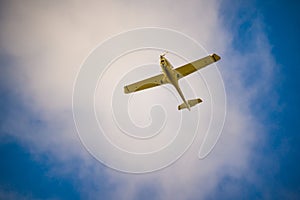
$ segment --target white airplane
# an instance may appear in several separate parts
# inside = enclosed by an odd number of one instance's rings
[[[212,54],[203,58],[174,69],[170,62],[165,58],[165,53],[160,56],[160,65],[162,69],[162,74],[157,75],[137,82],[126,86],[124,86],[124,93],[128,94],[129,93],[140,91],[146,89],[165,84],[169,83],[173,85],[179,94],[183,101],[183,103],[178,106],[178,110],[187,108],[189,111],[191,107],[202,102],[201,98],[186,100],[178,84],[178,80],[204,67],[217,61],[221,58],[216,54]]]

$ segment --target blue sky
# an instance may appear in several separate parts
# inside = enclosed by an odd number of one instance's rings
[[[80,9],[82,2],[72,4],[64,3],[60,5],[31,3],[26,4],[10,3],[3,3],[2,10],[7,7],[7,12],[2,12],[0,22],[2,29],[0,39],[1,43],[0,56],[1,71],[0,78],[1,109],[0,120],[0,153],[2,160],[0,166],[0,199],[91,199],[123,197],[158,199],[166,199],[182,189],[182,193],[188,193],[187,198],[224,199],[240,198],[249,199],[299,199],[300,193],[299,150],[299,129],[298,120],[299,106],[298,79],[300,60],[297,55],[299,52],[300,18],[298,13],[299,3],[282,1],[228,1],[215,2],[206,9],[214,12],[211,17],[218,16],[214,22],[223,26],[220,38],[228,41],[218,41],[219,45],[213,46],[209,36],[213,32],[197,32],[197,26],[210,20],[186,15],[181,18],[192,20],[182,26],[182,21],[172,22],[173,14],[166,14],[155,19],[155,8],[169,6],[169,12],[193,10],[194,2],[183,7],[161,3],[147,5],[130,3],[126,5],[118,2],[102,6],[121,12],[122,17],[103,12],[84,10],[82,16],[73,14]],[[75,79],[77,67],[66,67],[74,65],[79,66],[81,61],[93,47],[108,37],[121,31],[144,26],[156,26],[170,28],[192,35],[210,50],[218,51],[219,46],[223,64],[219,63],[221,73],[224,77],[225,86],[228,97],[229,118],[219,143],[208,161],[201,166],[216,169],[208,172],[208,176],[203,176],[201,171],[197,179],[185,178],[188,174],[177,175],[188,184],[197,183],[192,186],[172,185],[174,172],[180,174],[182,168],[176,166],[153,175],[138,176],[120,173],[106,168],[88,154],[78,140],[73,122],[71,107],[71,98],[63,96],[72,92],[72,84]],[[253,131],[240,136],[230,135],[235,130],[244,130],[253,125]],[[245,121],[234,121],[234,114],[239,111]],[[201,181],[203,177],[213,181],[206,189]],[[68,52],[62,57],[57,56],[54,52],[60,49]],[[98,17],[95,21],[85,21],[89,14]],[[87,32],[84,28],[92,30],[99,25],[101,29],[95,29],[95,34]],[[142,12],[146,13],[136,22],[132,22]],[[67,62],[61,61],[77,56],[77,60]],[[233,130],[237,122],[246,125]],[[111,23],[102,22],[104,17],[111,18]],[[49,26],[42,25],[41,20],[48,20]],[[60,24],[56,16],[65,16]],[[227,157],[230,162],[224,161],[217,156]],[[60,65],[57,69],[51,68],[51,64]],[[52,25],[59,31],[51,33]],[[86,50],[78,53],[76,47]],[[14,27],[15,19],[21,23]],[[43,68],[35,67],[44,62]],[[45,27],[50,34],[42,32]],[[100,8],[102,4],[97,3],[95,7]],[[61,81],[61,75],[68,73]],[[213,10],[213,5],[218,5],[217,9]],[[43,75],[44,70],[50,77]],[[72,47],[64,49],[66,44]],[[235,94],[242,91],[240,97]],[[19,15],[29,19],[18,18]],[[232,57],[234,54],[243,57]],[[52,48],[51,43],[57,44]],[[142,10],[143,6],[149,10]],[[26,25],[32,26],[27,29]],[[165,21],[161,22],[163,16]]]
[[[272,52],[280,66],[279,75],[281,77],[281,81],[277,85],[276,91],[278,91],[280,108],[274,112],[273,111],[269,117],[269,123],[274,123],[278,124],[272,129],[268,151],[273,154],[278,154],[279,168],[277,174],[274,175],[274,190],[277,190],[287,192],[295,191],[295,199],[299,194],[299,180],[300,176],[297,161],[299,157],[299,148],[298,144],[299,138],[299,120],[296,116],[299,111],[298,101],[299,103],[299,93],[295,92],[299,89],[299,85],[297,75],[299,71],[297,68],[300,62],[299,57],[296,56],[291,59],[287,59],[288,55],[292,55],[297,52],[299,52],[299,37],[296,36],[299,34],[299,22],[300,24],[297,8],[299,8],[299,3],[294,3],[287,4],[283,3],[273,4],[270,2],[265,2],[260,9],[264,16],[265,22],[267,26],[267,33],[270,41],[273,47]],[[284,147],[286,144],[288,147]]]

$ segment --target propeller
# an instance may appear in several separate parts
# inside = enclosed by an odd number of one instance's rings
[[[170,52],[166,51],[164,53],[159,56],[165,57],[164,56],[168,53]]]

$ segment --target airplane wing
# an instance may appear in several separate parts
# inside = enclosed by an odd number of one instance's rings
[[[161,74],[154,76],[132,84],[125,86],[124,87],[124,93],[130,93],[146,89],[161,85],[167,83],[168,83],[165,78],[165,76],[164,74]]]
[[[182,66],[175,69],[179,74],[179,79],[184,77],[202,68],[219,60],[220,60],[220,58],[217,54],[213,54],[211,55],[210,55],[195,61]]]

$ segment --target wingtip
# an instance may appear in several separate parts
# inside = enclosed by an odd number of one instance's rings
[[[211,55],[215,62],[221,59],[221,57],[220,56],[216,54],[213,54]]]
[[[127,86],[124,86],[124,93],[126,94],[130,93],[130,92]]]

